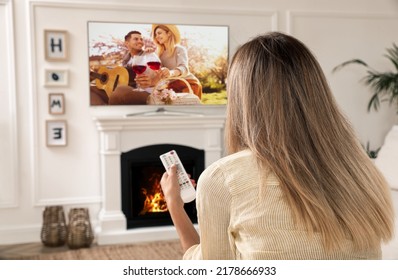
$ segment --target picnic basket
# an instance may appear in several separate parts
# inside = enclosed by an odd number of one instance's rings
[[[194,105],[201,104],[199,97],[194,94],[191,86],[187,80],[181,77],[168,77],[170,78],[161,79],[155,86],[152,92],[147,99],[147,104],[150,105]],[[176,92],[168,87],[171,81],[178,81],[176,80],[183,82],[187,88],[188,92],[180,92],[176,93]]]

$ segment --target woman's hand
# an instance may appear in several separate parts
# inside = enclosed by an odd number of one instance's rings
[[[184,203],[181,198],[180,193],[180,188],[178,182],[177,171],[177,167],[174,163],[163,175],[160,182],[163,193],[165,197],[166,203],[170,211],[172,207],[177,208],[183,208],[184,204]]]
[[[162,78],[175,77],[179,76],[181,75],[181,71],[177,69],[171,70],[165,67],[162,67],[160,70]]]
[[[184,252],[194,245],[199,244],[200,240],[199,236],[184,208],[184,203],[181,198],[180,193],[180,188],[178,182],[177,172],[177,168],[174,163],[163,175],[160,182],[164,196],[165,196],[166,204],[181,241],[182,248]]]
[[[170,77],[170,73],[171,71],[166,67],[162,67],[160,70],[161,76],[162,78],[166,78]]]

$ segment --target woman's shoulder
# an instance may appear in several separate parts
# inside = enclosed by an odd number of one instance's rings
[[[214,163],[217,163],[223,165],[228,164],[232,162],[239,162],[243,161],[252,160],[253,158],[253,154],[249,149],[245,149],[245,150],[240,151],[226,156],[221,158]]]
[[[176,44],[174,47],[176,48],[174,49],[182,50],[186,50],[186,48],[180,44]]]
[[[254,160],[252,152],[249,150],[243,150],[226,156],[221,158],[214,162],[207,168],[206,169],[207,172],[214,172],[217,170],[225,172],[228,172],[232,170],[236,170],[236,168],[240,169],[242,169],[237,167],[239,167],[251,165],[254,164]]]
[[[187,51],[187,49],[183,46],[179,44],[178,44],[174,46],[176,52],[182,52],[186,53]]]
[[[198,185],[201,189],[205,188],[206,189],[210,188],[212,191],[216,185],[218,190],[221,186],[225,186],[225,189],[229,191],[234,188],[233,186],[244,177],[251,176],[255,173],[256,167],[253,163],[252,157],[252,153],[249,151],[242,151],[226,156],[216,161],[211,164],[204,170],[200,176],[198,181]]]
[[[258,168],[257,162],[253,152],[248,149],[246,149],[224,157],[218,160],[213,163],[203,172],[210,176],[221,175],[221,173],[225,176],[232,178],[234,177],[234,175],[246,177],[246,176],[250,177],[251,176],[256,178],[262,174],[267,174],[265,178],[266,182],[266,185],[279,185],[279,181],[276,175],[272,172],[268,170],[260,171]]]

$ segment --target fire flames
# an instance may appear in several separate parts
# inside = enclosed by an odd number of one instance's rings
[[[145,198],[143,207],[139,214],[140,215],[144,215],[149,212],[164,212],[168,211],[165,199],[161,189],[160,182],[160,176],[157,174],[155,174],[149,178],[148,183],[149,187],[141,187],[141,192],[144,196]]]

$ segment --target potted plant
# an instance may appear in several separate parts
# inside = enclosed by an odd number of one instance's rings
[[[342,63],[334,68],[333,71],[334,72],[348,65],[353,64],[358,64],[364,66],[367,70],[367,74],[363,79],[366,85],[370,86],[374,92],[368,104],[368,112],[373,107],[376,112],[380,106],[380,102],[389,101],[390,105],[395,105],[398,113],[398,47],[394,42],[392,48],[387,48],[387,54],[385,55],[391,62],[395,68],[395,72],[380,72],[375,70],[362,60],[360,59],[353,59]]]
[[[369,141],[368,140],[366,147],[362,147],[364,148],[366,152],[369,157],[369,158],[374,159],[376,159],[378,155],[379,150],[380,152],[381,147],[378,148],[374,150],[373,151],[370,147]]]
[[[346,61],[336,66],[333,70],[333,72],[337,71],[346,66],[352,64],[359,64],[367,69],[366,75],[363,79],[366,85],[370,86],[373,91],[373,95],[372,95],[367,108],[369,112],[372,108],[376,111],[378,110],[381,102],[388,101],[390,105],[394,105],[396,108],[396,112],[398,115],[398,47],[394,42],[392,48],[387,48],[387,54],[384,56],[389,59],[394,66],[396,72],[380,72],[376,70],[371,67],[361,59],[354,59]],[[375,150],[371,150],[368,142],[365,149],[368,155],[371,159],[375,159],[378,155],[378,153],[381,148]]]

